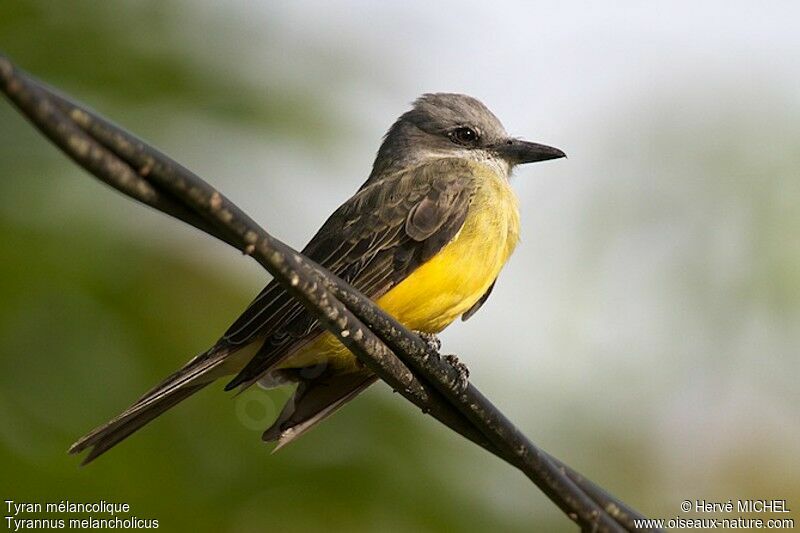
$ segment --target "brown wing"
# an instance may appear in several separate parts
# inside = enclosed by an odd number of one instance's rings
[[[465,219],[472,196],[474,183],[472,167],[466,162],[456,159],[442,159],[385,178],[363,189],[336,210],[304,249],[304,254],[351,284],[373,300],[380,297],[435,254],[457,234]],[[264,345],[248,364],[227,386],[228,390],[246,382],[254,381],[296,347],[323,330],[317,321],[286,293],[274,280],[259,295],[225,334],[220,342],[229,345],[244,345],[264,337]]]

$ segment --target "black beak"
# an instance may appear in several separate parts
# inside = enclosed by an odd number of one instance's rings
[[[566,157],[566,155],[562,150],[541,144],[515,139],[508,139],[494,146],[495,151],[512,165],[537,162]]]

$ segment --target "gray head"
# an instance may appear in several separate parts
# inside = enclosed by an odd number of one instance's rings
[[[411,110],[403,114],[389,129],[378,152],[369,181],[392,172],[435,158],[460,157],[481,161],[494,167],[505,176],[518,164],[564,157],[564,153],[558,149],[509,137],[498,118],[478,100],[466,95],[446,93],[424,94],[415,101]]]

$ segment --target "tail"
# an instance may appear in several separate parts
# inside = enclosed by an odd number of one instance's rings
[[[263,441],[278,441],[273,452],[293,441],[317,424],[329,416],[376,381],[377,377],[372,373],[362,372],[351,372],[342,374],[332,374],[309,380],[301,381],[293,396],[288,400],[277,420],[262,435]]]
[[[69,454],[77,454],[91,447],[90,451],[81,464],[87,464],[184,399],[190,396],[223,375],[220,370],[231,351],[230,347],[218,346],[194,358],[179,370],[168,377],[161,383],[146,393],[136,402],[118,416],[84,436],[72,445],[69,450]]]

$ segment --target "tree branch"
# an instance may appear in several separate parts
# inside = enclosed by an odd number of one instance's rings
[[[202,179],[134,136],[16,69],[4,56],[0,55],[0,87],[25,116],[75,162],[106,183],[130,197],[186,222],[253,257],[373,372],[416,405],[455,431],[521,470],[555,503],[585,531],[634,531],[634,520],[644,517],[547,453],[539,449],[472,385],[459,387],[459,374],[423,341],[354,288],[266,232],[236,206]]]

